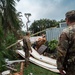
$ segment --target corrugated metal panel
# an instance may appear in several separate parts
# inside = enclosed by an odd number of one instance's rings
[[[60,28],[55,28],[47,29],[46,31],[46,35],[47,41],[50,41],[54,39],[58,40],[58,38],[64,28],[64,27]]]

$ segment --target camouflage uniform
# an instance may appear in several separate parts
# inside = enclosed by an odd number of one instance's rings
[[[23,40],[23,46],[25,53],[25,65],[26,67],[29,63],[28,60],[29,62],[29,58],[30,54],[29,52],[31,49],[31,44],[30,40],[28,36],[25,36]]]
[[[57,48],[58,53],[57,51],[58,55],[57,53],[57,68],[60,69],[64,69],[63,65],[64,59],[65,58],[68,47],[71,41],[73,40],[72,46],[69,50],[69,57],[68,55],[69,59],[68,57],[68,63],[66,64],[68,64],[66,72],[66,75],[75,75],[75,24],[73,25],[71,25],[67,28],[63,30],[59,38],[59,42]]]

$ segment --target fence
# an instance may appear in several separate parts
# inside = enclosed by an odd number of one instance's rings
[[[60,28],[55,28],[47,29],[46,31],[46,35],[47,41],[49,41],[54,40],[52,39],[58,40],[58,38],[64,28],[64,27]]]

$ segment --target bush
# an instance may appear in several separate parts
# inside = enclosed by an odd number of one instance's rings
[[[51,51],[55,51],[58,41],[56,40],[50,40],[52,41],[48,42],[48,47],[49,47]]]
[[[10,48],[11,49],[6,50],[6,47],[14,43],[15,43],[16,39],[14,35],[10,33],[10,34],[7,35],[7,37],[1,39],[0,42],[0,72],[1,72],[7,69],[5,66],[6,65],[5,60],[6,58],[10,60],[15,59],[17,59],[17,55],[15,51],[15,46]],[[2,35],[2,37],[3,37],[3,36]]]

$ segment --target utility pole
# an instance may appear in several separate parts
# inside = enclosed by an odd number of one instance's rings
[[[29,13],[25,13],[25,17],[27,18],[26,27],[28,32],[28,23],[30,22],[29,17],[32,15]]]

